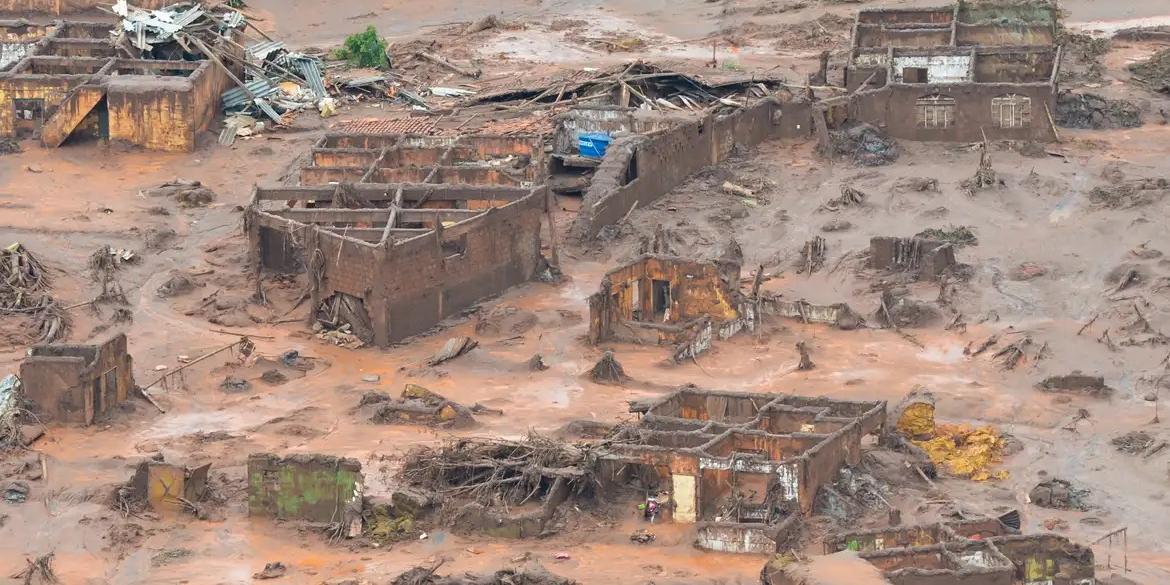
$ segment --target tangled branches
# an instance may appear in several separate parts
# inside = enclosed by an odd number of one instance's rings
[[[18,242],[0,250],[0,316],[27,315],[35,319],[35,340],[41,343],[50,343],[64,336],[68,329],[68,320],[64,311],[49,293],[50,279],[46,270],[39,260]]]
[[[12,575],[13,579],[21,580],[24,585],[31,585],[34,583],[60,583],[53,571],[51,565],[54,557],[54,553],[49,553],[34,560],[30,560],[26,559],[27,565],[22,571]]]
[[[431,489],[446,497],[473,499],[483,504],[523,504],[548,491],[556,480],[568,481],[570,492],[580,495],[589,490],[592,484],[592,469],[595,456],[592,449],[583,445],[575,445],[532,433],[522,441],[498,439],[459,439],[448,442],[437,448],[423,447],[408,454],[402,473],[403,478],[410,484]]]

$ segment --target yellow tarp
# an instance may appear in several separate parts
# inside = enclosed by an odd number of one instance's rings
[[[969,478],[976,481],[984,481],[990,479],[1007,479],[1008,471],[991,472],[991,468],[1001,461],[1005,442],[998,432],[992,427],[971,427],[967,425],[940,424],[935,427],[934,438],[926,440],[914,440],[915,444],[924,449],[935,464],[954,476]]]
[[[934,436],[935,432],[934,406],[926,402],[917,402],[906,407],[896,425],[897,430],[904,435],[911,438],[926,438]]]

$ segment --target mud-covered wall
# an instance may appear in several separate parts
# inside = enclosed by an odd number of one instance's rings
[[[55,345],[33,346],[31,356],[21,363],[20,376],[27,397],[37,405],[40,415],[46,420],[86,424],[92,423],[94,419],[105,415],[128,398],[134,383],[131,357],[128,353],[126,334],[119,334],[99,345]]]
[[[250,515],[279,519],[302,520],[313,522],[341,522],[346,515],[346,508],[360,502],[362,497],[362,483],[361,464],[357,460],[323,455],[296,455],[285,458],[270,454],[254,454],[249,456],[247,465]]]
[[[370,314],[376,326],[381,320],[388,325],[379,335],[377,343],[384,344],[424,332],[446,317],[453,315],[486,297],[496,294],[533,278],[541,261],[540,244],[541,219],[546,205],[547,193],[542,187],[529,197],[488,211],[483,215],[449,228],[438,230],[430,235],[401,242],[391,247],[383,269],[384,278],[374,287],[371,297],[387,299],[388,310],[385,315]],[[448,243],[447,250],[456,249],[462,253],[444,252],[444,242]]]
[[[864,48],[873,47],[919,48],[943,46],[950,45],[952,32],[949,27],[940,29],[918,28],[898,29],[888,28],[872,25],[860,25],[857,30],[856,47]]]
[[[317,249],[324,274],[316,300],[324,300],[339,291],[362,299],[375,330],[375,343],[382,346],[424,332],[443,319],[457,313],[480,300],[532,279],[541,261],[540,232],[548,194],[540,188],[525,197],[443,229],[440,225],[432,232],[381,247],[308,226],[291,226],[279,218],[253,214],[248,221],[250,245],[264,268],[284,271],[306,262],[306,248]]]
[[[1052,25],[1029,25],[967,24],[959,23],[956,32],[956,44],[962,46],[1035,46],[1052,45],[1054,41],[1054,31]]]
[[[1046,112],[1055,112],[1055,97],[1051,84],[971,83],[936,86],[892,84],[880,90],[864,91],[855,95],[850,107],[850,118],[885,128],[890,135],[900,139],[924,141],[971,142],[982,141],[984,131],[989,140],[1032,140],[1045,142],[1054,140],[1055,136]],[[1031,97],[1031,124],[1024,128],[1001,128],[993,117],[991,99],[1011,94]],[[936,90],[941,94],[955,99],[954,119],[948,128],[921,128],[916,124],[919,117],[917,99],[935,94]]]
[[[43,120],[28,121],[22,120],[18,122],[15,116],[14,99],[32,99],[43,100],[44,119],[48,119],[51,114],[65,99],[71,90],[85,82],[90,77],[86,75],[57,76],[27,75],[13,75],[0,78],[0,135],[9,136],[19,130],[36,128],[38,132]]]
[[[574,236],[585,238],[593,237],[604,227],[619,221],[636,205],[644,207],[671,190],[692,174],[705,167],[723,161],[736,143],[744,147],[753,147],[767,138],[784,137],[791,128],[778,123],[784,116],[773,117],[773,112],[779,108],[779,101],[770,99],[761,101],[722,118],[710,116],[647,135],[621,138],[611,143],[605,158],[594,174],[573,227]]]
[[[196,106],[193,93],[194,87],[189,79],[180,77],[128,77],[114,76],[107,81],[107,101],[109,116],[109,137],[111,141],[121,141],[155,150],[184,152],[193,151],[197,126],[195,118]]]
[[[738,282],[728,283],[716,264],[650,256],[606,274],[612,285],[612,293],[618,294],[617,315],[623,320],[633,319],[635,309],[648,321],[653,313],[653,281],[663,281],[669,283],[670,305],[670,317],[664,322],[671,323],[685,322],[698,317],[708,316],[718,320],[733,319],[737,317],[735,292]]]

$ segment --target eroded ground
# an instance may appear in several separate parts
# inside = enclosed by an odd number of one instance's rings
[[[627,535],[640,526],[633,509],[582,516],[555,537],[513,542],[429,532],[427,539],[374,549],[328,543],[322,535],[247,517],[244,466],[249,452],[326,453],[358,458],[365,467],[369,493],[388,492],[399,455],[420,444],[435,444],[451,434],[521,437],[533,429],[550,432],[575,419],[628,419],[627,401],[661,395],[686,382],[709,388],[895,401],[918,384],[936,393],[941,420],[993,425],[1018,438],[1023,448],[1002,462],[1009,479],[981,483],[943,478],[934,492],[917,485],[894,494],[906,520],[936,520],[940,499],[977,513],[1023,510],[1025,533],[1053,526],[1077,542],[1090,543],[1112,529],[1128,526],[1128,577],[1140,583],[1170,583],[1169,450],[1146,459],[1118,453],[1109,441],[1136,428],[1167,439],[1167,423],[1154,423],[1156,402],[1144,399],[1165,380],[1166,345],[1126,345],[1138,311],[1155,331],[1170,331],[1170,240],[1163,229],[1170,196],[1130,206],[1091,199],[1090,190],[1124,178],[1170,178],[1170,130],[1156,114],[1167,100],[1123,83],[1126,64],[1154,52],[1154,43],[1116,42],[1105,58],[1104,92],[1144,101],[1146,124],[1134,130],[1062,131],[1065,140],[1028,155],[994,144],[991,159],[1005,186],[968,195],[959,185],[974,174],[980,154],[968,145],[903,143],[904,154],[890,167],[864,168],[819,158],[808,143],[771,142],[694,177],[597,243],[561,242],[564,283],[523,285],[483,305],[482,312],[507,305],[534,314],[536,324],[497,333],[476,333],[474,316],[396,348],[348,350],[323,343],[303,331],[302,321],[264,324],[282,319],[300,285],[265,281],[275,308],[250,308],[240,214],[252,184],[280,182],[329,122],[308,113],[292,129],[220,147],[210,135],[193,155],[145,153],[87,144],[48,151],[28,142],[23,153],[0,157],[0,244],[18,240],[51,267],[55,294],[66,306],[92,299],[97,287],[84,270],[97,246],[135,249],[142,260],[117,272],[131,302],[132,324],[116,324],[84,307],[73,308],[70,341],[83,342],[119,329],[129,333],[140,386],[157,379],[156,365],[179,366],[178,356],[199,356],[249,333],[264,357],[295,349],[317,366],[276,386],[260,380],[264,367],[234,367],[227,353],[186,370],[182,383],[153,389],[166,414],[136,399],[104,427],[54,427],[34,448],[45,456],[47,473],[23,504],[0,504],[0,557],[6,570],[51,550],[63,583],[244,583],[271,560],[291,567],[281,583],[315,583],[349,575],[381,583],[422,562],[446,556],[444,571],[491,570],[528,551],[555,573],[587,583],[756,583],[763,557],[700,552],[685,525],[657,525],[652,545],[632,544]],[[979,243],[960,247],[957,260],[972,267],[971,279],[950,284],[938,319],[900,335],[889,330],[844,331],[776,319],[758,333],[723,341],[693,363],[667,366],[664,347],[613,346],[630,379],[624,386],[597,385],[584,375],[605,350],[585,345],[587,302],[605,271],[634,256],[640,239],[662,225],[683,257],[716,253],[734,237],[745,253],[745,268],[763,265],[769,290],[820,303],[844,301],[868,317],[877,309],[881,289],[860,258],[872,235],[910,236],[928,228],[970,227]],[[427,28],[496,13],[525,27],[442,41],[481,59],[486,79],[621,62],[636,57],[710,59],[710,39],[735,35],[739,46],[717,45],[718,58],[751,67],[779,67],[799,82],[816,64],[808,58],[847,39],[847,28],[811,34],[826,45],[759,28],[806,22],[827,12],[850,18],[858,4],[829,2],[783,11],[796,2],[625,2],[347,3],[344,9],[321,11],[317,2],[253,2],[266,27],[298,46],[328,46],[368,22],[399,38],[425,36]],[[160,452],[171,462],[213,465],[213,480],[225,502],[211,518],[126,516],[109,506],[111,494],[139,462]],[[457,401],[504,410],[468,432],[371,424],[352,411],[368,389],[396,393],[409,381]],[[1091,491],[1089,512],[1053,511],[1029,505],[1025,494],[1045,476],[1072,479]],[[1118,392],[1109,400],[1040,393],[1033,386],[1044,377],[1076,370],[1101,374]],[[1088,0],[1063,3],[1071,23],[1170,17],[1158,0],[1125,1],[1121,14]],[[190,209],[140,192],[176,177],[200,180],[219,195],[211,207]],[[972,358],[963,351],[995,334],[1008,343],[1027,335],[1039,349],[1008,371],[986,353]],[[422,363],[456,334],[478,337],[479,349],[435,368]],[[825,237],[829,262],[812,276],[797,273],[795,262],[805,240]],[[582,38],[646,37],[645,49],[613,53],[566,37],[566,29]],[[195,275],[196,290],[175,300],[155,294],[176,268]],[[26,343],[13,323],[4,324],[3,372],[16,369]],[[831,212],[821,208],[846,184],[868,195],[863,206]],[[765,186],[766,201],[745,201],[720,190],[723,181]],[[929,303],[939,298],[938,283],[910,284],[910,296]],[[817,368],[796,372],[798,340],[809,343]],[[341,119],[379,116],[385,109],[363,104],[346,110]],[[934,178],[938,190],[919,191],[899,186],[904,178]],[[250,381],[249,390],[227,393],[219,384],[229,374]],[[1098,565],[1122,563],[1102,545],[1096,548]],[[531,373],[525,363],[537,352],[550,369]],[[1142,274],[1137,285],[1117,288],[1130,269]],[[921,2],[868,2],[872,5],[910,6]],[[562,211],[557,223],[567,227],[572,211]]]

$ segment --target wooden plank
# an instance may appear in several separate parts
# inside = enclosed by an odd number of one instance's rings
[[[438,209],[432,209],[424,208],[422,209],[402,209],[398,211],[399,222],[404,222],[409,223],[413,222],[436,221],[462,221],[484,213],[484,210]]]
[[[304,223],[343,222],[381,223],[389,219],[390,209],[365,209],[361,210],[347,209],[284,209],[272,212],[275,215]]]
[[[371,202],[390,201],[394,199],[398,189],[402,187],[404,202],[417,200],[429,190],[433,192],[427,199],[433,201],[485,200],[506,201],[516,201],[528,196],[532,190],[506,186],[453,185],[412,183],[355,183],[350,185],[354,192]],[[332,201],[335,185],[330,185],[266,188],[262,187],[257,190],[257,201],[267,201],[308,200],[325,202]]]

